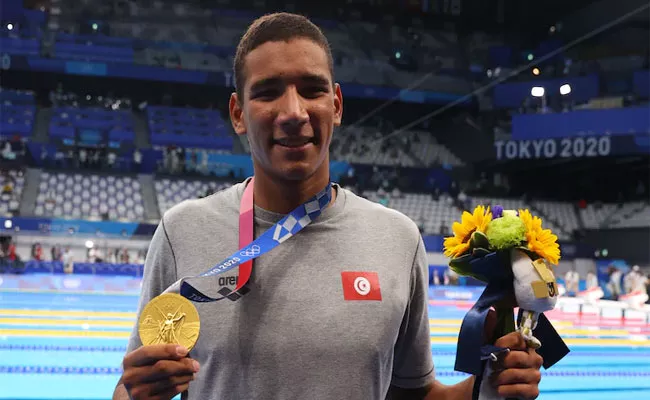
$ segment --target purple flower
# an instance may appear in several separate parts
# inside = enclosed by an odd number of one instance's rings
[[[503,211],[504,210],[502,206],[498,205],[495,205],[492,210],[493,219],[496,219],[502,217]]]

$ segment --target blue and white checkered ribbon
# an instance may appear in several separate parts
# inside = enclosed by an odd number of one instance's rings
[[[237,251],[220,263],[195,278],[198,278],[221,274],[271,251],[282,243],[291,238],[317,218],[328,205],[332,196],[332,184],[328,183],[326,187],[316,195],[306,202],[302,204],[285,216],[277,223],[245,247]],[[180,294],[190,300],[198,302],[212,302],[228,297],[226,293],[220,298],[212,298],[202,293],[184,280],[196,277],[188,277],[181,280]]]

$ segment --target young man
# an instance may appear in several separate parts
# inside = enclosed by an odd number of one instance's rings
[[[416,224],[402,214],[363,199],[333,183],[331,201],[316,220],[274,250],[256,259],[246,294],[237,300],[195,303],[201,319],[200,338],[190,353],[173,345],[142,346],[135,327],[124,362],[124,372],[113,399],[128,399],[125,387],[133,399],[168,399],[184,391],[189,399],[426,399],[471,399],[473,378],[448,388],[435,381],[427,309],[427,255]],[[236,133],[248,136],[254,167],[254,213],[256,238],[292,210],[329,186],[329,147],[334,129],[341,123],[343,104],[340,86],[333,81],[332,58],[327,40],[316,26],[301,16],[283,13],[264,16],[253,23],[239,43],[235,60],[236,91],[230,99],[230,116]],[[154,236],[146,262],[139,315],[144,305],[182,278],[199,274],[238,250],[239,206],[246,186],[252,183],[248,180],[205,198],[183,202],[167,212]],[[527,350],[521,336],[513,334],[500,338],[496,345],[516,349],[500,360],[499,373],[492,378],[501,395],[530,399],[537,397],[541,356]],[[212,290],[230,279],[203,278],[203,284]],[[345,281],[352,273],[354,284]],[[372,301],[362,299],[371,292]]]

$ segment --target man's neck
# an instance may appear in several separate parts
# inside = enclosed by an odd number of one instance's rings
[[[281,214],[288,214],[300,205],[306,202],[321,191],[330,181],[326,178],[321,178],[315,175],[309,179],[304,181],[298,181],[278,180],[270,177],[262,172],[255,170],[254,197],[254,202],[256,206],[268,211]],[[330,205],[333,204],[336,196],[336,191],[333,190]]]

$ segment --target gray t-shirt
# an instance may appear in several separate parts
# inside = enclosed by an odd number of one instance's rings
[[[337,399],[384,399],[390,384],[405,388],[420,388],[434,380],[427,302],[428,272],[425,248],[416,224],[399,212],[371,202],[335,184],[336,200],[318,218],[296,235],[255,260],[249,284],[250,292],[236,301],[224,300],[207,303],[195,303],[201,319],[200,336],[190,355],[202,365],[197,379],[190,384],[188,399]],[[166,212],[153,238],[146,262],[138,314],[149,300],[163,292],[180,279],[202,273],[238,250],[239,207],[245,184],[240,183],[202,199],[185,201]],[[236,268],[224,274],[190,281],[198,290],[218,298],[219,279],[224,276],[238,276]],[[256,238],[283,216],[255,207],[255,232]],[[380,288],[357,285],[343,278],[345,272],[377,274]],[[140,346],[136,325],[129,342],[128,352]],[[371,289],[370,297],[381,296],[381,300],[350,300]]]

